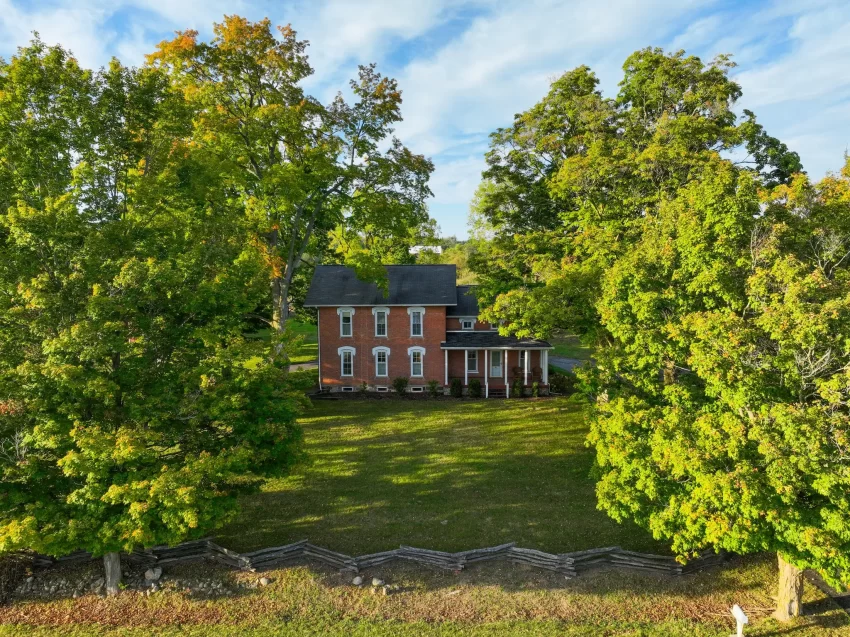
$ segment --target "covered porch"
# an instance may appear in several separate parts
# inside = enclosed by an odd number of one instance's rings
[[[546,393],[548,386],[548,358],[551,345],[545,341],[501,336],[496,331],[448,332],[446,342],[441,344],[444,354],[444,387],[449,388],[453,379],[460,379],[465,392],[473,379],[479,380],[483,397],[509,397],[517,382],[522,386],[524,392],[536,383],[541,393]]]

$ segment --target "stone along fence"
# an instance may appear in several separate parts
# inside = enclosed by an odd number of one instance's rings
[[[499,559],[556,572],[570,578],[598,568],[632,569],[675,575],[680,575],[723,563],[723,555],[711,553],[705,554],[682,566],[672,557],[628,551],[616,546],[559,554],[552,554],[532,549],[516,547],[514,543],[453,553],[402,546],[397,549],[354,557],[316,546],[305,540],[278,547],[268,548],[241,554],[224,548],[207,539],[182,543],[173,547],[159,547],[124,555],[132,563],[157,566],[200,560],[207,560],[242,570],[256,571],[274,567],[295,559],[311,559],[344,572],[356,573],[397,560],[407,561],[448,570],[459,571],[472,564]],[[31,557],[33,566],[42,568],[91,560],[92,556],[85,552],[79,552],[57,559],[39,555]]]

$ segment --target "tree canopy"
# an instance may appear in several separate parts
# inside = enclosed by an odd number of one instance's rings
[[[814,185],[804,174],[798,156],[766,133],[749,110],[740,121],[732,109],[742,90],[728,75],[732,62],[724,56],[705,66],[698,58],[646,49],[628,58],[617,98],[604,99],[590,70],[582,67],[561,76],[541,102],[515,118],[514,126],[495,132],[473,214],[484,241],[471,260],[480,281],[484,317],[519,335],[544,337],[559,329],[580,334],[597,345],[596,366],[583,372],[583,382],[593,401],[590,443],[596,448],[599,505],[617,520],[632,519],[669,542],[684,559],[707,548],[738,552],[777,551],[783,569],[815,568],[833,583],[850,583],[850,467],[847,463],[850,408],[850,166]],[[799,613],[799,586],[793,591],[780,589],[779,617]]]
[[[203,535],[235,513],[237,495],[256,487],[265,476],[285,472],[297,455],[300,436],[294,420],[303,401],[278,357],[266,355],[258,365],[245,365],[263,346],[244,337],[246,318],[267,292],[267,273],[234,187],[229,165],[193,140],[192,107],[162,70],[129,69],[115,61],[99,72],[84,71],[66,51],[36,41],[0,66],[0,470],[4,487],[0,500],[0,551],[23,547],[56,555],[84,548],[99,556]]]
[[[505,322],[519,336],[541,336],[563,325],[584,333],[595,332],[600,320],[593,307],[600,292],[601,273],[632,246],[641,233],[642,221],[682,186],[695,179],[718,154],[747,153],[739,164],[769,183],[780,183],[801,169],[799,158],[780,142],[768,136],[749,111],[740,124],[733,109],[742,89],[727,76],[734,63],[724,55],[707,64],[682,52],[667,54],[658,49],[645,49],[632,54],[623,65],[624,75],[616,98],[603,98],[595,74],[585,65],[568,72],[554,81],[548,94],[537,105],[515,117],[513,125],[492,133],[484,179],[475,199],[475,220],[486,225],[492,239],[471,263],[480,274],[480,293],[485,319]]]
[[[386,245],[405,243],[411,233],[430,222],[424,200],[431,195],[427,183],[434,166],[429,160],[408,150],[393,134],[393,125],[401,120],[401,93],[396,81],[378,74],[374,65],[360,67],[358,77],[350,82],[351,102],[340,93],[327,106],[305,93],[300,83],[312,73],[306,53],[307,46],[290,27],[280,27],[276,37],[268,19],[254,23],[237,16],[226,16],[223,23],[214,25],[214,39],[208,43],[198,41],[196,31],[181,32],[171,41],[163,42],[148,59],[152,66],[167,69],[183,91],[195,115],[193,139],[232,169],[232,187],[244,203],[255,240],[264,252],[271,285],[272,313],[268,323],[282,331],[288,316],[292,280],[300,266],[314,264],[328,254],[355,267],[361,276],[381,281],[385,275],[382,266]]]

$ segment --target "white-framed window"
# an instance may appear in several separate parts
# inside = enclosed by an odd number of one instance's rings
[[[410,333],[411,337],[419,337],[423,336],[423,326],[425,310],[423,307],[411,307],[407,309],[410,316]]]
[[[340,357],[340,375],[343,377],[349,377],[353,376],[353,360],[356,350],[352,347],[338,347],[338,353]]]
[[[478,350],[467,350],[467,371],[474,373],[478,373]]]
[[[527,352],[525,350],[521,350],[520,352],[519,350],[518,363],[518,367],[523,370],[525,369],[525,361]]]
[[[390,349],[386,347],[375,347],[372,351],[375,358],[375,375],[378,377],[388,377],[388,357],[390,353]]]
[[[389,308],[385,307],[375,307],[371,309],[375,319],[375,337],[388,337],[388,316],[390,312]]]
[[[354,308],[348,307],[341,307],[336,309],[340,318],[340,333],[341,337],[353,337],[353,317],[355,313]]]
[[[502,351],[491,351],[490,354],[490,367],[491,365],[490,374],[491,377],[501,377],[502,373]]]
[[[461,319],[461,326],[462,330],[473,330],[475,321],[472,319]]]
[[[407,350],[410,358],[410,373],[411,377],[424,377],[424,359],[425,349],[421,347],[412,347]]]

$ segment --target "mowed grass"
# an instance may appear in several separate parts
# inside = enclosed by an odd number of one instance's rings
[[[593,348],[582,343],[578,336],[572,335],[555,335],[548,340],[553,347],[552,355],[568,358],[586,361],[592,359],[594,351]]]
[[[294,320],[290,320],[289,324],[289,328],[294,335],[299,338],[299,342],[295,352],[291,359],[291,363],[304,363],[317,360],[318,354],[318,345],[317,326],[314,324]]]
[[[684,577],[674,578],[619,571],[590,573],[570,581],[556,574],[507,563],[485,563],[456,574],[400,563],[364,574],[368,579],[377,575],[398,586],[400,592],[387,596],[374,594],[369,587],[357,588],[335,570],[315,565],[293,565],[263,573],[273,581],[269,586],[210,597],[169,587],[170,577],[213,578],[228,584],[249,583],[260,575],[205,565],[166,566],[163,590],[149,597],[141,591],[126,591],[114,598],[101,599],[91,593],[77,599],[41,600],[16,600],[0,607],[0,635],[87,637],[95,635],[291,636],[324,635],[340,636],[527,637],[631,636],[636,637],[727,637],[734,629],[728,608],[738,602],[752,618],[746,636],[840,637],[850,634],[850,619],[816,588],[807,585],[803,618],[782,626],[769,617],[777,566],[769,557],[734,558],[726,567]]]
[[[289,477],[268,482],[261,493],[243,499],[239,519],[215,534],[219,543],[241,552],[304,539],[347,554],[364,554],[409,545],[449,552],[516,541],[518,545],[557,553],[616,544],[639,551],[666,552],[666,547],[632,524],[617,524],[597,509],[593,480],[589,476],[594,456],[584,443],[587,431],[582,403],[568,399],[498,400],[351,399],[317,401],[302,420],[308,460]]]
[[[288,322],[288,328],[297,341],[294,351],[290,359],[291,363],[296,364],[307,363],[317,360],[318,356],[318,347],[317,326],[313,324],[292,319]],[[262,329],[251,335],[252,337],[268,341],[270,332],[268,329]],[[260,360],[258,359],[252,359],[248,362],[249,368],[253,368],[252,362]]]
[[[0,637],[23,634],[33,637],[147,636],[152,635],[307,637],[314,635],[370,637],[576,637],[588,635],[646,637],[727,637],[734,630],[728,608],[739,603],[751,618],[747,636],[850,637],[850,618],[813,585],[806,585],[804,617],[783,626],[770,619],[777,576],[775,556],[733,557],[725,566],[678,578],[625,571],[596,571],[568,581],[562,575],[502,561],[477,564],[456,574],[398,561],[363,573],[367,583],[375,575],[398,587],[398,593],[386,596],[351,585],[351,577],[317,563],[295,563],[262,573],[273,582],[267,587],[245,588],[261,575],[208,564],[169,565],[164,569],[163,590],[149,597],[136,589],[105,600],[90,593],[76,599],[17,599],[0,606]],[[311,461],[286,479],[270,482],[263,493],[244,501],[241,517],[218,537],[223,544],[241,550],[280,544],[305,537],[330,548],[357,554],[408,544],[447,550],[493,545],[513,539],[523,545],[558,552],[612,544],[663,553],[664,547],[633,526],[616,524],[595,509],[590,452],[584,445],[583,405],[566,399],[489,401],[355,399],[317,402],[303,421]],[[77,567],[82,573],[54,571],[56,577],[89,581],[101,574],[99,562]],[[213,597],[197,592],[197,581],[222,581],[229,592]]]

